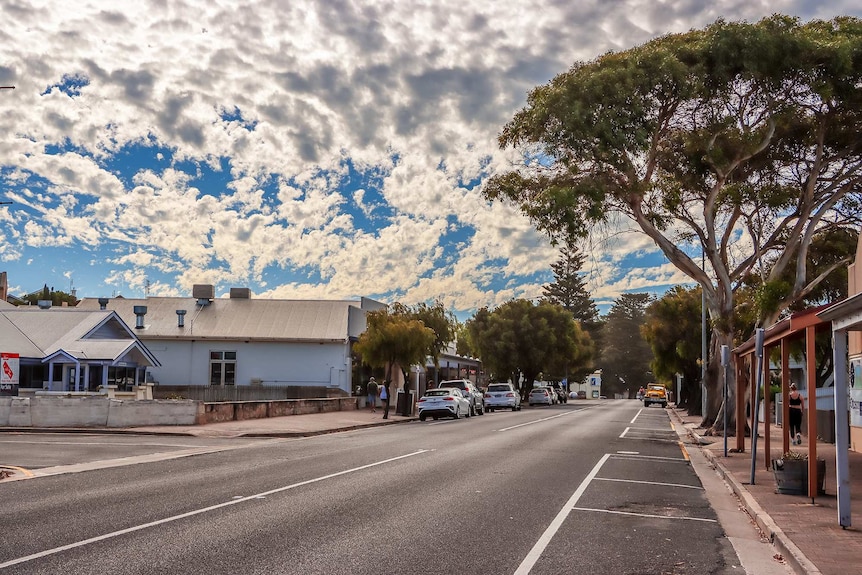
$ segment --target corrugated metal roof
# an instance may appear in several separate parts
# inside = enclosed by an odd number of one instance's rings
[[[151,297],[143,299],[112,298],[107,305],[107,310],[115,310],[130,327],[136,327],[135,306],[147,306],[143,329],[134,329],[135,335],[143,340],[172,338],[181,339],[230,339],[278,341],[344,341],[348,336],[349,308],[360,307],[360,302],[343,300],[275,300],[232,298],[217,298],[202,308],[194,298]],[[76,309],[99,310],[98,299],[86,298],[80,301]],[[183,327],[178,327],[177,310],[186,310]]]
[[[0,351],[18,353],[21,357],[44,358],[61,351],[79,359],[100,360],[115,360],[135,349],[151,363],[158,365],[154,357],[135,337],[112,310],[83,310],[65,307],[45,309],[30,306],[0,309]]]

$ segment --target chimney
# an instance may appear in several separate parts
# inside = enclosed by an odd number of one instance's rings
[[[180,309],[182,310],[176,310],[178,324],[176,325],[180,328],[184,328],[184,317],[188,311]]]
[[[135,329],[141,329],[145,327],[144,322],[144,317],[147,312],[147,306],[133,306],[133,310],[136,317],[136,322]]]
[[[100,310],[106,310],[107,304],[109,303],[109,299],[107,298],[101,297],[103,298],[98,298],[98,302],[100,306]]]

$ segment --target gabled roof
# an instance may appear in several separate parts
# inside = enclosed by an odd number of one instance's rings
[[[45,359],[59,353],[81,360],[116,361],[130,354],[140,363],[158,366],[158,361],[114,311],[90,311],[64,307],[44,309],[32,306],[0,309],[0,350],[19,354],[23,358]]]
[[[107,301],[107,309],[116,311],[129,326],[137,326],[134,306],[146,306],[147,310],[143,320],[144,328],[132,330],[141,340],[166,339],[192,339],[303,342],[343,342],[348,339],[350,308],[361,308],[361,302],[344,300],[279,300],[240,298],[215,298],[202,307],[196,298],[151,297],[143,299],[113,298]],[[97,299],[86,298],[79,301],[76,309],[98,310],[100,305]],[[178,310],[185,310],[184,327],[178,327]]]

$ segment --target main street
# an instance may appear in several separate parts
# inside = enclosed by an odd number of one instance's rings
[[[0,483],[3,506],[3,543],[0,547],[0,573],[148,574],[237,573],[283,574],[391,573],[700,575],[742,573],[770,546],[734,542],[704,485],[715,478],[699,477],[665,410],[656,407],[645,409],[636,401],[602,401],[501,412],[467,419],[410,423],[300,439],[207,439],[192,437],[32,434],[0,434],[1,461],[22,467],[35,478]],[[757,573],[787,573],[783,565],[762,564]]]

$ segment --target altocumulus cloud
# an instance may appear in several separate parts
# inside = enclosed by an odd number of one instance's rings
[[[497,148],[496,137],[503,124],[524,104],[527,92],[578,61],[635,45],[662,34],[703,26],[718,18],[756,20],[777,11],[808,18],[861,13],[854,2],[789,2],[602,0],[571,2],[529,0],[497,3],[446,0],[420,4],[395,0],[210,2],[77,2],[6,0],[0,7],[0,84],[17,86],[0,94],[0,180],[4,198],[16,204],[0,208],[0,258],[16,294],[65,277],[85,296],[125,294],[186,295],[193,283],[249,286],[260,297],[369,297],[412,303],[440,298],[460,315],[516,297],[537,297],[558,252],[509,206],[484,203],[479,192],[484,180],[516,159]],[[630,231],[587,246],[590,286],[601,305],[625,290],[660,291],[685,279],[662,260],[644,237]]]

